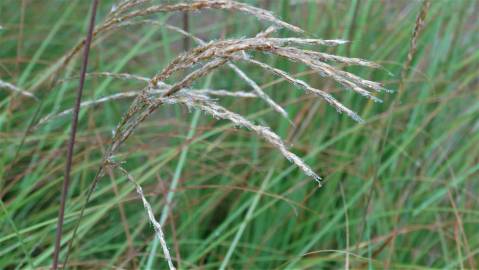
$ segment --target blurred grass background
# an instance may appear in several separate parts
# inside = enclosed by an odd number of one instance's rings
[[[268,145],[246,131],[179,106],[164,107],[139,128],[116,156],[143,187],[158,216],[166,220],[164,228],[170,249],[179,268],[217,269],[221,266],[231,269],[386,269],[477,269],[479,265],[479,26],[479,2],[467,0],[432,0],[411,67],[407,70],[403,91],[381,95],[385,103],[373,103],[313,74],[304,66],[265,56],[265,60],[336,95],[340,101],[360,114],[367,122],[359,125],[318,100],[255,68],[239,65],[288,111],[297,127],[276,116],[261,100],[224,98],[221,102],[256,121],[270,126],[292,145],[292,149],[325,179],[321,189]],[[28,0],[1,0],[0,8],[0,79],[34,91],[40,102],[0,90],[0,269],[48,268],[51,262],[70,117],[61,117],[27,133],[29,126],[43,116],[73,107],[77,79],[53,86],[36,84],[50,67],[85,35],[90,1]],[[385,83],[388,88],[397,90],[416,18],[421,6],[421,1],[383,1],[375,0],[327,1],[245,1],[272,10],[282,19],[300,26],[319,38],[346,38],[353,43],[326,51],[344,56],[359,57],[380,63],[390,72],[353,67],[347,69],[363,77]],[[113,171],[103,177],[83,218],[67,269],[162,269],[166,267],[160,249],[155,249],[153,228],[149,225],[140,201],[123,175]],[[182,51],[182,37],[159,26],[141,25],[123,29],[93,42],[89,71],[127,72],[151,77]],[[114,128],[131,101],[123,100],[81,110],[70,193],[66,211],[64,242],[69,240],[89,185],[97,170]],[[190,31],[206,39],[251,36],[267,26],[248,16],[219,11],[207,11],[190,15]],[[141,88],[139,83],[94,77],[87,82],[82,100],[90,100],[111,94]],[[231,71],[224,69],[198,84],[218,89],[249,90]],[[170,183],[178,180],[168,215],[162,216]],[[159,14],[150,18],[181,26],[181,14],[167,16]],[[78,75],[80,59],[76,59],[61,75],[66,78]],[[116,1],[101,0],[97,22],[101,20]]]

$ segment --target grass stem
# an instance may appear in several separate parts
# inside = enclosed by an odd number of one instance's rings
[[[75,103],[72,119],[72,124],[70,136],[68,144],[63,186],[61,196],[55,240],[52,269],[55,270],[58,268],[59,255],[61,247],[61,242],[63,227],[65,207],[69,187],[72,162],[75,140],[77,130],[78,118],[80,107],[82,94],[84,86],[85,76],[88,63],[89,53],[95,21],[97,7],[98,5],[98,0],[93,0],[92,4],[91,15],[87,36],[85,42],[84,52],[81,70],[80,80]]]

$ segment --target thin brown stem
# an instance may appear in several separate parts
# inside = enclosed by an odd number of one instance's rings
[[[185,32],[189,32],[189,14],[188,12],[184,12],[183,15],[183,29]],[[183,47],[184,51],[188,51],[190,47],[190,41],[189,37],[185,36],[183,39]]]
[[[56,232],[55,246],[54,248],[52,270],[57,270],[58,266],[59,255],[61,247],[61,242],[64,218],[65,206],[67,196],[69,187],[71,169],[72,165],[72,159],[74,148],[77,126],[82,94],[84,86],[85,76],[88,63],[88,59],[93,30],[95,22],[96,12],[98,4],[98,0],[93,0],[88,32],[85,43],[79,86],[77,93],[72,119],[72,125],[67,151],[67,159],[65,167],[65,171],[59,211]]]
[[[17,43],[16,54],[16,58],[15,62],[16,66],[16,74],[19,74],[20,64],[22,60],[23,39],[24,35],[25,15],[26,4],[26,0],[22,0],[21,4],[20,17],[20,21],[18,33]]]

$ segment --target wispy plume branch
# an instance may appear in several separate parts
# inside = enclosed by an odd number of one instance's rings
[[[308,84],[302,80],[295,78],[284,71],[273,67],[269,65],[262,62],[251,59],[243,59],[243,60],[256,65],[266,70],[267,71],[272,73],[301,88],[308,93],[315,95],[325,100],[329,104],[335,108],[339,113],[344,113],[350,117],[354,120],[361,123],[365,121],[359,116],[359,115],[345,106],[333,97],[333,96],[326,92],[312,87]]]
[[[161,12],[189,12],[207,9],[219,9],[243,12],[264,21],[272,23],[298,33],[304,33],[304,30],[296,26],[290,24],[278,19],[269,11],[251,6],[247,4],[229,0],[198,0],[188,3],[182,3],[170,5],[157,5],[129,13],[115,20],[120,21],[127,20],[136,17],[148,16],[149,15]]]
[[[187,92],[168,98],[175,102],[177,101],[190,107],[198,109],[212,116],[217,119],[223,119],[231,121],[235,125],[249,129],[264,139],[274,147],[280,151],[284,157],[290,161],[303,171],[307,175],[314,178],[320,187],[321,185],[320,180],[322,179],[300,158],[296,155],[288,150],[285,144],[281,138],[268,127],[256,125],[239,114],[232,112],[210,100],[206,98],[201,99],[196,96],[191,96]]]
[[[220,89],[197,89],[186,88],[179,91],[181,92],[190,91],[201,95],[213,97],[225,97],[248,98],[257,98],[258,96],[254,93],[243,91],[231,91]],[[86,108],[96,106],[104,103],[123,99],[127,99],[137,97],[140,93],[139,89],[134,91],[130,91],[122,92],[93,100],[83,101],[80,106],[82,108]],[[36,129],[50,121],[70,114],[73,112],[73,108],[68,109],[57,113],[52,113],[45,116],[38,121],[34,128]],[[148,92],[148,94],[153,95],[161,95],[166,93],[167,88],[160,88],[156,89],[153,89]]]
[[[38,100],[38,99],[35,95],[12,84],[4,81],[0,80],[0,89],[5,89],[15,93],[17,93],[24,96]]]
[[[168,263],[169,269],[173,270],[176,269],[173,263],[165,238],[163,231],[159,222],[155,218],[153,210],[151,206],[147,200],[142,188],[126,170],[122,166],[118,166],[119,169],[135,187],[137,193],[141,199],[148,216],[148,218],[152,225],[160,242],[161,247],[162,247],[165,258]]]

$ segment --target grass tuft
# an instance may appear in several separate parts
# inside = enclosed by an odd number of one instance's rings
[[[170,268],[233,269],[476,269],[479,241],[477,235],[478,121],[478,7],[475,2],[466,0],[405,2],[364,0],[358,1],[323,1],[203,0],[199,1],[103,0],[99,4],[83,98],[79,104],[78,125],[63,226],[62,251],[57,254],[67,269],[164,269]],[[64,177],[65,155],[81,66],[81,57],[91,1],[0,1],[0,207],[0,269],[46,269],[52,266],[61,181]]]

